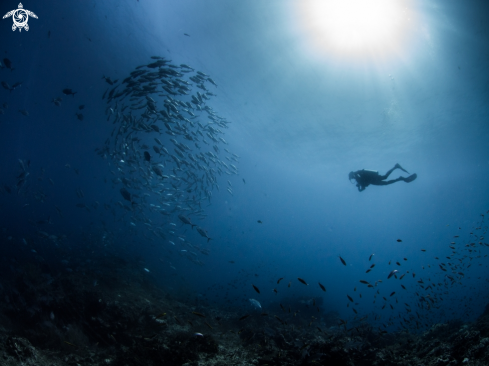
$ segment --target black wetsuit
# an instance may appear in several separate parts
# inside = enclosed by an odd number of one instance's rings
[[[409,183],[415,179],[418,175],[414,174],[406,178],[402,177],[392,180],[385,181],[388,177],[394,170],[398,168],[408,173],[405,169],[404,169],[397,163],[393,168],[388,171],[385,175],[380,175],[377,171],[369,170],[362,169],[355,172],[351,172],[349,175],[349,179],[355,179],[357,183],[356,186],[360,192],[364,190],[367,186],[372,185],[377,185],[379,186],[392,184],[401,180]]]

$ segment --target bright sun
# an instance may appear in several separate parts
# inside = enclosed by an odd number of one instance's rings
[[[399,39],[403,24],[407,20],[407,16],[401,5],[402,0],[310,0],[302,3],[305,24],[313,33],[313,37],[330,47],[343,51],[351,51],[356,52],[368,49],[372,50],[395,44]]]

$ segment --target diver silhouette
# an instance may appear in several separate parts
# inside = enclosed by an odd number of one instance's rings
[[[359,192],[363,191],[367,186],[372,185],[377,185],[379,186],[392,184],[401,180],[407,183],[414,181],[417,177],[417,174],[415,173],[406,178],[402,177],[392,180],[385,181],[389,176],[395,169],[400,169],[405,172],[409,174],[409,172],[407,171],[398,164],[396,164],[393,168],[388,171],[385,175],[381,175],[376,171],[363,169],[358,171],[349,173],[349,180],[355,179],[357,183],[356,186]]]

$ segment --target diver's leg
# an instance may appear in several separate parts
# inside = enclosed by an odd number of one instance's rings
[[[407,183],[409,183],[413,181],[417,178],[417,174],[415,173],[406,178],[401,176],[401,177],[398,178],[393,180],[385,181],[372,182],[371,184],[374,185],[387,185],[395,183],[402,180],[403,181]]]
[[[409,172],[403,168],[397,163],[395,166],[395,168],[398,168],[402,170],[408,174],[409,174]]]
[[[385,181],[372,182],[371,184],[374,185],[380,185],[378,186],[389,185],[405,179],[404,177],[400,177],[398,178],[393,180]]]
[[[398,167],[396,166],[393,167],[393,168],[388,171],[385,175],[380,176],[380,179],[383,180],[387,179],[390,174]]]
[[[409,174],[409,172],[408,172],[397,163],[393,168],[388,171],[385,175],[381,176],[380,175],[381,180],[387,179],[390,174],[397,168],[398,168]]]

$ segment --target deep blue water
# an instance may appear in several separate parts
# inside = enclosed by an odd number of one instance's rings
[[[323,311],[336,311],[343,320],[358,317],[380,315],[391,322],[390,330],[398,329],[400,317],[422,319],[421,326],[455,319],[474,320],[488,303],[488,241],[483,237],[487,227],[489,175],[489,33],[485,15],[489,9],[483,1],[419,1],[403,2],[411,17],[401,41],[392,49],[353,54],[321,49],[313,40],[296,1],[144,1],[119,1],[23,2],[39,19],[29,18],[29,31],[12,31],[12,18],[0,21],[1,60],[8,57],[14,70],[0,69],[0,80],[12,84],[23,82],[15,91],[0,88],[0,184],[13,190],[0,192],[0,233],[5,259],[13,247],[26,246],[24,261],[38,261],[33,249],[49,263],[76,262],[75,252],[85,250],[89,242],[110,242],[111,254],[120,250],[139,258],[141,269],[171,292],[196,298],[206,297],[212,306],[250,311],[249,297],[260,301],[264,309],[288,298],[302,299],[323,298]],[[201,201],[206,218],[192,220],[209,233],[210,242],[177,218],[178,211],[164,216],[150,210],[150,204],[160,205],[159,198],[152,193],[141,206],[140,216],[117,205],[118,200],[127,205],[119,191],[117,159],[104,159],[93,150],[102,147],[116,125],[107,120],[106,108],[116,105],[101,99],[109,85],[101,76],[122,80],[138,66],[153,62],[150,56],[162,56],[176,65],[186,64],[211,76],[218,86],[206,85],[215,96],[206,104],[231,123],[222,136],[229,145],[219,144],[222,158],[224,148],[239,156],[238,175],[216,175],[220,190],[212,189],[212,199]],[[419,178],[410,184],[402,182],[383,187],[370,186],[361,193],[348,180],[348,172],[366,168],[384,173],[398,163]],[[210,254],[196,254],[203,267],[187,258],[185,241],[209,250]],[[18,159],[30,160],[29,175],[21,189],[15,188],[20,170]],[[141,142],[152,146],[158,134],[140,133]],[[157,238],[147,230],[160,225],[168,238]],[[17,7],[15,2],[1,1],[1,15]],[[56,244],[38,233],[67,237]],[[149,190],[141,185],[129,191],[141,197]],[[358,280],[382,281],[370,289]],[[78,92],[74,96],[62,95],[66,87]],[[386,278],[393,269],[399,270],[398,278]],[[153,95],[160,110],[164,98]],[[201,144],[203,152],[212,150],[211,145]],[[165,146],[171,136],[161,134]],[[60,107],[51,101],[61,96]],[[318,287],[318,281],[326,287],[326,294]],[[309,283],[308,287],[299,282],[298,276]],[[455,254],[448,245],[455,241]],[[84,113],[82,122],[74,113]],[[232,184],[232,196],[225,188]],[[143,217],[153,220],[146,226]],[[414,312],[406,312],[406,302]],[[364,272],[375,263],[371,273]]]

